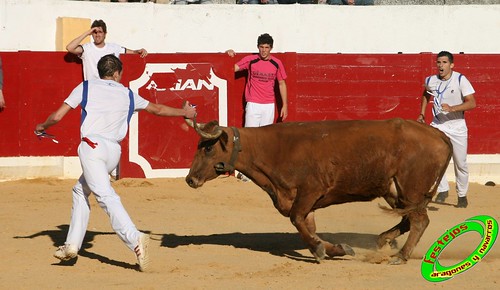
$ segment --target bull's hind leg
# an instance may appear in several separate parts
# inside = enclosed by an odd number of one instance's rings
[[[379,250],[387,244],[389,244],[393,249],[396,245],[395,239],[401,235],[409,231],[410,227],[410,221],[406,215],[402,217],[402,218],[399,224],[396,225],[390,229],[380,234],[378,237],[377,244]],[[398,198],[399,194],[402,191],[397,178],[392,178],[388,193],[383,197],[386,201],[391,207],[393,209],[400,208],[402,207]]]
[[[428,217],[426,209],[420,209],[422,210],[411,211],[408,215],[410,226],[409,235],[407,240],[403,247],[398,254],[394,255],[389,262],[389,264],[397,265],[398,264],[404,264],[408,260],[416,245],[419,241],[430,221]]]
[[[354,250],[350,246],[346,244],[333,244],[329,242],[322,240],[316,233],[316,226],[314,216],[314,210],[306,216],[306,225],[310,233],[314,235],[317,239],[321,241],[325,250],[326,254],[330,257],[349,255],[354,256],[355,254]]]
[[[378,248],[380,249],[387,244],[391,245],[392,248],[395,244],[395,239],[401,235],[402,235],[410,230],[410,221],[408,217],[404,216],[400,222],[400,223],[388,230],[382,233],[378,236],[377,243]]]

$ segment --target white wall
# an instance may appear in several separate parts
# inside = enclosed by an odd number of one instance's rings
[[[150,3],[121,3],[59,0],[0,0],[0,51],[28,50],[39,51],[55,51],[56,21],[57,17],[77,17],[104,20],[108,25],[108,42],[115,42],[130,48],[145,48],[151,53],[196,52],[222,52],[229,48],[244,52],[256,51],[256,38],[260,34],[268,31],[275,39],[275,52],[325,53],[396,53],[437,52],[444,49],[453,52],[480,53],[498,53],[500,46],[500,5],[421,5],[347,6],[325,5],[235,5],[228,4],[184,5],[171,5]]]

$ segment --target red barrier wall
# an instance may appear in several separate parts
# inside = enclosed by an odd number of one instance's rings
[[[436,73],[435,64],[436,55],[428,53],[420,54],[314,54],[300,55],[296,61],[297,76],[295,80],[298,92],[292,98],[293,102],[290,106],[295,113],[294,120],[353,119],[383,119],[395,117],[414,119],[418,116],[420,105],[420,97],[423,90],[424,77]],[[469,132],[469,154],[493,154],[500,153],[500,131],[498,126],[500,103],[500,55],[474,55],[456,54],[455,59],[455,70],[467,76],[476,90],[477,108],[466,113]],[[426,114],[428,123],[431,119],[431,107],[429,106]]]
[[[76,156],[76,147],[79,142],[79,125],[80,112],[76,110],[69,113],[63,122],[52,128],[50,132],[58,136],[59,144],[44,142],[37,139],[33,133],[36,124],[45,120],[48,115],[59,107],[63,101],[75,86],[82,81],[82,64],[74,61],[79,60],[63,53],[47,52],[22,52],[4,52],[0,53],[3,65],[4,81],[3,91],[6,104],[6,108],[0,115],[0,156],[4,157],[19,156]]]
[[[420,97],[425,76],[435,73],[435,55],[430,53],[414,54],[312,54],[280,53],[275,55],[283,61],[288,74],[289,114],[287,121],[304,121],[334,119],[383,119],[395,117],[415,119],[419,111]],[[49,130],[58,137],[59,144],[37,139],[33,134],[35,124],[44,120],[52,111],[56,110],[71,91],[82,79],[81,64],[78,58],[62,52],[1,52],[4,72],[4,91],[7,107],[0,115],[0,157],[29,156],[76,156],[76,149],[79,142],[79,110],[74,110],[59,124]],[[243,126],[243,89],[245,82],[245,74],[233,74],[233,63],[245,55],[239,54],[234,59],[222,54],[151,54],[144,60],[135,55],[123,55],[124,71],[123,83],[132,86],[141,83],[136,89],[145,99],[178,107],[185,98],[198,106],[199,122],[207,122],[221,117],[227,107],[227,123],[231,126]],[[144,113],[137,114],[137,149],[130,140],[131,136],[124,140],[121,171],[121,177],[143,177],[145,172],[136,164],[129,162],[130,149],[135,150],[153,169],[188,168],[198,139],[192,129],[187,131],[181,118],[160,118]],[[476,90],[477,108],[466,114],[469,128],[469,154],[500,154],[500,132],[498,126],[500,103],[500,55],[456,54],[455,59],[455,69],[468,77]],[[216,80],[220,85],[212,85]],[[428,116],[432,116],[428,107]]]

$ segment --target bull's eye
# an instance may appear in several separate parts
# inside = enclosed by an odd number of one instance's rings
[[[213,148],[213,146],[206,146],[205,148],[204,146],[205,153],[208,153],[212,152]]]

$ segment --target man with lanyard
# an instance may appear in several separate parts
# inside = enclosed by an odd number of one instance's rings
[[[188,118],[194,117],[197,110],[186,102],[182,109],[174,108],[159,104],[151,103],[122,85],[120,81],[122,76],[122,62],[115,56],[111,54],[105,56],[99,61],[97,66],[101,79],[85,81],[78,85],[71,93],[58,110],[49,115],[45,122],[36,125],[35,131],[36,135],[43,135],[45,130],[61,121],[68,112],[80,105],[82,110],[80,132],[82,140],[78,147],[78,154],[83,172],[72,191],[73,203],[69,230],[65,244],[57,249],[54,256],[63,261],[75,258],[82,245],[89,220],[90,208],[88,197],[93,192],[99,205],[108,214],[113,229],[128,248],[135,252],[140,270],[147,271],[149,264],[149,255],[148,250],[149,236],[138,231],[121,202],[119,197],[111,185],[108,174],[118,164],[121,153],[120,141],[126,136],[131,115],[136,111],[144,110],[158,116],[182,116]]]
[[[441,51],[437,56],[437,63],[438,74],[427,77],[425,81],[425,88],[422,99],[421,106],[421,112],[416,121],[424,123],[426,107],[429,102],[431,96],[433,96],[433,109],[432,107],[433,119],[430,126],[435,127],[446,134],[451,140],[453,147],[453,158],[456,181],[456,189],[458,197],[457,207],[462,208],[466,208],[468,204],[467,195],[469,181],[469,175],[467,163],[467,147],[468,131],[465,119],[464,112],[476,108],[476,102],[474,96],[475,92],[470,82],[464,75],[453,71],[454,65],[454,57],[449,51]],[[438,194],[436,198],[436,202],[443,203],[448,196],[449,186],[447,179],[444,175],[438,187]]]

